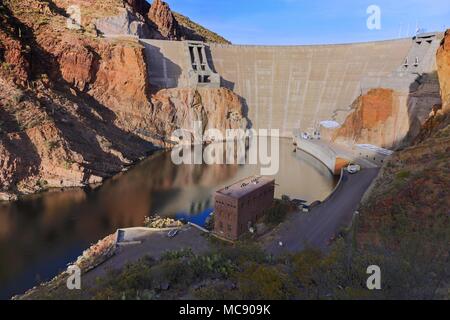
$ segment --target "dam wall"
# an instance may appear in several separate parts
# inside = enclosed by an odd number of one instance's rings
[[[242,98],[252,128],[279,129],[281,136],[291,136],[294,129],[311,132],[317,129],[321,121],[332,120],[342,124],[351,110],[351,103],[360,95],[372,87],[395,87],[407,92],[410,85],[415,79],[425,63],[430,71],[435,68],[433,48],[437,45],[434,38],[429,44],[425,39],[419,51],[413,38],[395,40],[336,45],[276,46],[256,46],[209,44],[204,44],[207,64],[215,76],[220,75],[220,86],[229,88]],[[192,82],[192,65],[194,61],[190,56],[186,41],[140,40],[145,47],[151,86],[158,88],[173,88],[200,85]]]

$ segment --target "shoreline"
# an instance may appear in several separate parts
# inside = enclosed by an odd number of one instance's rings
[[[89,183],[70,186],[64,187],[51,187],[38,190],[34,192],[26,193],[17,193],[9,191],[0,191],[0,205],[13,203],[22,199],[29,197],[42,195],[48,193],[61,193],[76,190],[84,189],[89,188],[90,190],[94,190],[102,186],[107,182],[121,175],[126,173],[141,163],[145,161],[150,159],[155,156],[159,153],[171,149],[163,148],[156,148],[155,150],[149,151],[147,155],[140,157],[131,163],[123,166],[122,170],[116,172],[107,177],[103,178],[101,182]]]

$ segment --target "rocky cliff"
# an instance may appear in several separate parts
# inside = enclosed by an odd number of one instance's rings
[[[172,11],[167,3],[161,0],[154,0],[149,10],[148,15],[149,20],[154,24],[163,37],[176,40],[193,40],[229,44],[230,42],[219,35],[194,22],[188,18],[178,13]]]
[[[212,128],[232,129],[247,128],[247,120],[242,114],[242,102],[239,97],[227,89],[223,88],[211,89],[203,88],[197,89],[166,89],[160,91],[152,97],[152,103],[154,107],[153,116],[154,124],[165,136],[169,136],[175,129],[182,128],[188,130],[193,130],[193,125],[194,121],[201,121],[205,130]]]
[[[202,90],[175,89],[167,90],[151,95],[143,48],[137,41],[118,38],[104,39],[87,27],[79,29],[66,29],[67,3],[63,1],[52,2],[37,0],[30,0],[25,8],[21,2],[12,0],[0,5],[0,138],[0,199],[14,198],[14,194],[31,193],[52,187],[67,187],[98,183],[120,171],[157,148],[168,146],[166,139],[174,128],[192,125],[194,110],[198,109],[204,120],[220,129],[247,125],[242,115],[242,106],[238,97],[226,89]],[[94,11],[87,14],[93,21],[98,18],[98,12]],[[143,9],[138,1],[130,2],[137,11]],[[102,4],[118,4],[117,0],[111,0]],[[89,2],[79,0],[80,5]],[[100,5],[95,0],[91,5]]]
[[[162,36],[171,39],[176,39],[179,37],[178,33],[179,27],[178,23],[169,7],[167,3],[160,0],[154,0],[151,6],[148,14],[148,18],[153,22]]]
[[[169,4],[160,0],[154,0],[151,5],[145,0],[108,0],[106,1],[94,0],[87,1],[81,0],[72,1],[68,2],[64,0],[54,0],[58,5],[65,8],[75,4],[81,8],[82,16],[82,27],[89,30],[96,30],[97,32],[106,36],[118,36],[123,35],[130,36],[136,36],[147,39],[192,40],[221,43],[231,43],[224,38],[192,21],[188,18],[171,10]]]
[[[445,36],[437,53],[437,65],[440,83],[442,100],[443,102],[443,111],[445,112],[450,110],[450,29],[446,31]]]
[[[438,88],[438,83],[437,74],[425,74],[419,77],[413,85],[419,84],[408,93],[398,92],[392,89],[378,88],[372,89],[357,98],[352,106],[353,110],[346,119],[342,126],[332,133],[332,140],[337,143],[352,144],[356,143],[361,144],[371,144],[390,149],[402,148],[411,144],[420,133],[427,120],[441,104],[441,99]]]
[[[393,143],[396,139],[395,127],[397,126],[397,122],[407,120],[407,110],[401,109],[394,91],[380,88],[371,90],[366,94],[359,97],[353,104],[354,111],[348,116],[344,123],[336,132],[333,137],[334,141],[340,143],[367,143],[369,142],[375,145],[385,147],[392,147]]]

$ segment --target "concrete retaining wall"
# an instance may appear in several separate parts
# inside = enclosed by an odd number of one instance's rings
[[[334,174],[338,174],[340,172],[336,172],[336,160],[337,156],[335,152],[331,149],[321,145],[313,143],[312,141],[300,138],[301,137],[297,137],[293,139],[297,146],[297,148],[311,155],[320,161]]]

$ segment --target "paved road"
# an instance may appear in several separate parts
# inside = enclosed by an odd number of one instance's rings
[[[351,175],[345,172],[341,183],[330,197],[322,204],[312,209],[310,213],[296,213],[291,216],[275,230],[263,237],[263,246],[271,253],[275,255],[290,252],[297,252],[309,246],[325,250],[328,246],[328,240],[335,235],[344,227],[350,225],[354,212],[357,208],[363,195],[375,177],[377,176],[379,169],[375,168],[367,168],[354,175]],[[283,247],[278,246],[279,241],[283,241]]]

